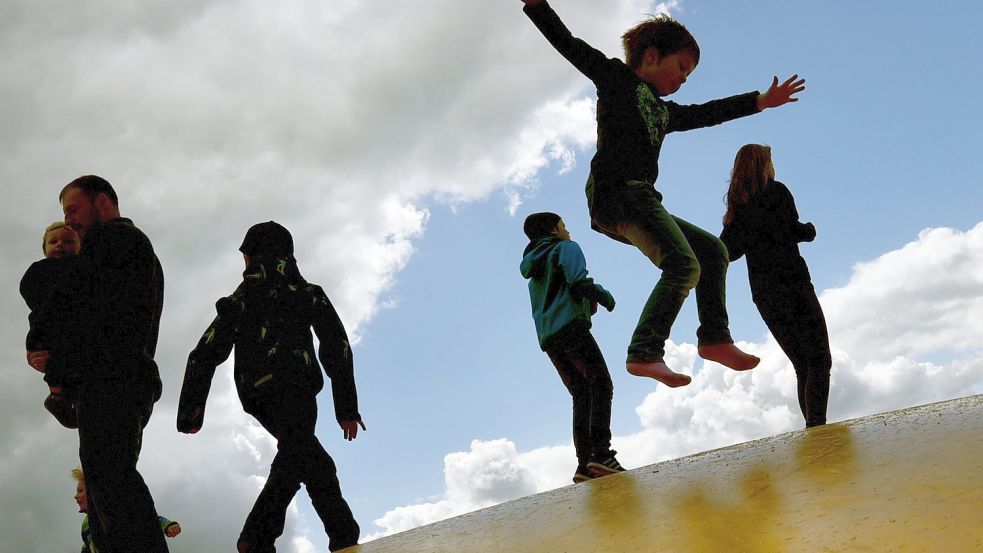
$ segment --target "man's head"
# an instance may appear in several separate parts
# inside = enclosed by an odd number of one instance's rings
[[[75,500],[78,505],[81,513],[87,512],[88,505],[84,474],[81,468],[76,467],[72,469],[71,473],[73,478],[77,483],[76,489]]]
[[[62,205],[65,221],[70,226],[78,233],[81,240],[92,226],[119,217],[118,198],[111,184],[103,178],[93,175],[87,175],[78,178],[67,184],[62,190],[59,196],[59,200]]]
[[[531,241],[550,236],[555,236],[564,240],[570,240],[570,235],[561,217],[555,213],[547,212],[541,212],[529,215],[525,220],[523,229],[525,234]]]
[[[76,231],[63,221],[55,221],[46,228],[44,233],[42,245],[42,250],[46,258],[59,258],[69,255],[78,255],[80,248],[80,239]]]
[[[655,87],[660,96],[667,96],[677,91],[696,67],[700,58],[700,49],[695,39],[683,25],[666,15],[660,15],[644,21],[629,29],[622,38],[626,62],[641,79]]]
[[[283,226],[273,221],[255,224],[249,228],[239,249],[248,260],[255,257],[261,257],[292,256],[294,251],[293,241],[290,232]]]

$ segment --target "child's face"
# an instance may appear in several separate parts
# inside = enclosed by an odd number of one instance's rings
[[[683,50],[664,56],[659,56],[657,48],[651,47],[645,52],[642,65],[635,71],[641,79],[655,87],[660,96],[668,96],[679,90],[696,67],[697,63],[695,58],[690,52]]]
[[[571,236],[565,225],[564,220],[560,219],[553,233],[556,236],[563,240],[570,240]]]
[[[83,482],[78,482],[75,496],[75,500],[78,505],[80,510],[79,512],[87,512],[87,494]]]
[[[45,234],[45,243],[44,252],[46,258],[61,258],[67,255],[77,255],[80,249],[80,245],[77,232],[68,227],[60,227]]]

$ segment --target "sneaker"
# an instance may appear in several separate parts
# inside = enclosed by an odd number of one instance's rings
[[[589,462],[587,467],[593,478],[601,477],[626,471],[620,464],[614,456],[605,457],[596,459]]]
[[[595,477],[588,468],[582,465],[578,465],[577,469],[573,478],[574,484],[579,483],[595,478]]]

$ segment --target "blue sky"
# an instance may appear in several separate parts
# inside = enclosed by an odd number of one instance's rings
[[[617,309],[594,318],[594,331],[616,383],[612,428],[623,465],[634,467],[801,427],[790,368],[750,303],[744,261],[733,263],[727,280],[733,336],[765,359],[753,374],[737,375],[695,359],[695,305],[690,298],[672,331],[670,357],[695,383],[672,391],[623,372],[627,338],[659,273],[635,250],[589,230],[583,187],[593,146],[592,87],[539,36],[516,2],[288,3],[276,8],[252,1],[129,4],[104,0],[89,12],[73,5],[53,13],[24,0],[5,4],[1,64],[6,102],[0,173],[11,196],[0,222],[5,238],[3,357],[10,378],[0,408],[9,424],[0,433],[2,493],[0,531],[25,552],[74,547],[78,538],[69,470],[77,460],[77,440],[43,413],[41,381],[21,360],[27,310],[14,292],[23,269],[38,256],[36,238],[45,224],[61,216],[55,199],[62,184],[83,173],[102,173],[118,187],[123,211],[152,237],[169,279],[158,361],[166,389],[149,427],[141,464],[162,513],[184,522],[186,534],[170,543],[175,552],[230,548],[272,458],[273,442],[238,409],[230,384],[231,363],[219,369],[203,433],[189,438],[172,430],[185,357],[211,318],[214,300],[234,288],[242,266],[236,248],[249,224],[273,218],[293,229],[302,272],[329,292],[354,338],[361,411],[369,429],[350,444],[341,440],[327,394],[322,394],[318,434],[339,465],[343,488],[366,538],[568,483],[575,465],[569,434],[570,400],[535,338],[525,284],[518,272],[525,214],[545,210],[559,212],[584,250],[591,274],[618,298]],[[677,2],[554,0],[553,6],[575,34],[615,57],[620,33],[645,14],[664,9],[684,22],[701,44],[701,64],[673,100],[689,104],[756,89],[797,72],[808,80],[800,102],[710,129],[670,135],[662,152],[658,186],[671,213],[718,232],[727,173],[739,146],[751,142],[771,144],[778,178],[792,189],[802,219],[817,225],[817,241],[801,246],[829,320],[835,365],[829,417],[834,420],[983,392],[983,215],[983,115],[978,103],[981,45],[975,29],[983,10],[974,2]],[[280,549],[302,553],[326,550],[326,539],[302,493]]]

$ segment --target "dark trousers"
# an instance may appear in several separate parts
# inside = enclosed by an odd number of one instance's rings
[[[347,503],[342,495],[334,461],[324,449],[315,435],[317,412],[316,398],[307,391],[287,391],[260,398],[252,415],[277,439],[278,451],[272,463],[269,477],[246,520],[239,542],[249,544],[248,553],[265,553],[275,551],[274,542],[283,533],[287,507],[303,482],[329,538],[329,550],[334,551],[357,544],[360,530]]]
[[[545,350],[573,400],[573,440],[578,462],[584,468],[592,458],[602,458],[612,455],[610,422],[613,393],[613,385],[609,372],[599,348],[588,329],[575,325],[565,327],[549,340]]]
[[[822,309],[811,282],[793,285],[768,287],[767,293],[757,293],[755,302],[764,321],[780,346],[793,364],[797,379],[797,391],[799,406],[808,427],[825,424],[830,382],[831,357],[827,327]]]
[[[101,553],[166,553],[168,550],[151,494],[136,466],[142,445],[142,433],[151,415],[153,404],[153,391],[149,385],[113,382],[93,382],[84,384],[79,396],[78,413],[79,450],[89,504],[90,526],[95,544]]]
[[[662,360],[671,328],[690,290],[695,287],[697,308],[700,325],[697,331],[698,345],[732,343],[725,303],[726,274],[729,263],[727,249],[718,237],[668,212],[651,184],[639,181],[627,181],[621,188],[618,197],[604,200],[619,203],[618,209],[608,211],[608,221],[594,216],[593,221],[607,235],[636,246],[662,273],[643,308],[628,349],[627,362],[641,362]],[[591,205],[593,215],[595,211],[595,199]]]

